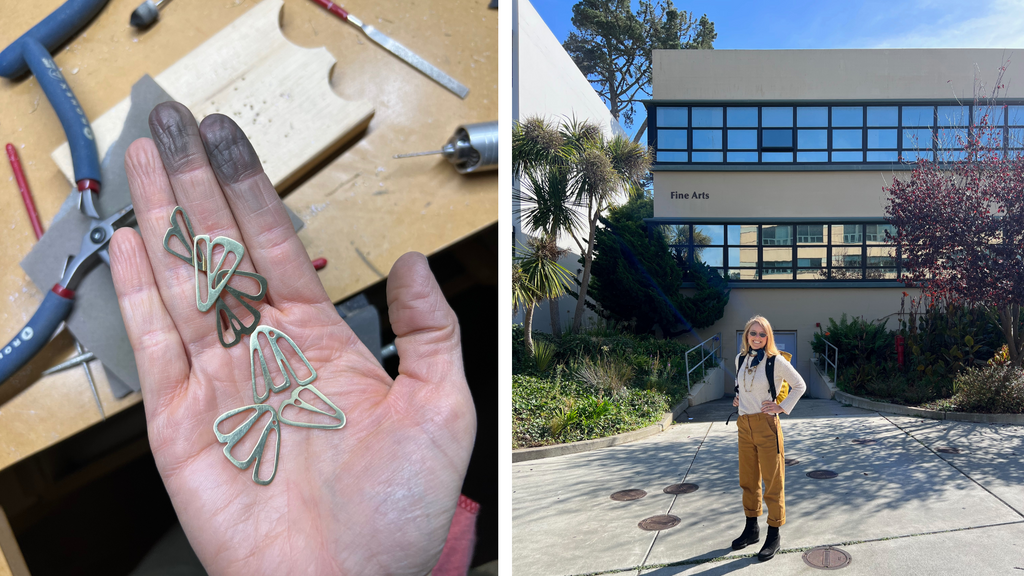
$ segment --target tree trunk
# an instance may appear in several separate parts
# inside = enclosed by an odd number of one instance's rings
[[[549,306],[551,323],[552,335],[556,338],[561,338],[560,309],[558,303],[558,297],[549,298]]]
[[[593,252],[595,241],[597,220],[600,213],[600,206],[592,219],[590,221],[588,244],[585,256],[585,260],[584,267],[581,279],[581,284],[573,324],[573,332],[577,334],[580,330],[585,309],[585,303],[593,257]]]
[[[532,305],[528,305],[525,309],[524,314],[524,344],[528,358],[534,358],[534,345],[532,335],[532,328],[534,308]]]
[[[1006,339],[1007,343],[1010,361],[1013,366],[1020,367],[1024,364],[1024,334],[1021,334],[1019,322],[1020,320],[1020,307],[1016,305],[1005,305],[997,307],[1000,327]]]
[[[648,125],[648,120],[646,117],[643,122],[633,138],[633,143],[635,144],[639,143],[640,138],[646,130]]]

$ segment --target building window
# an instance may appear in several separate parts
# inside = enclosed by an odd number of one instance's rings
[[[654,122],[648,136],[650,145],[656,149],[656,165],[707,164],[875,164],[912,163],[923,159],[947,162],[965,158],[964,145],[971,138],[972,122],[982,145],[996,149],[996,155],[1011,154],[1024,155],[1024,104],[1008,103],[989,107],[952,104],[895,103],[887,105],[819,105],[721,106],[710,105],[680,106],[649,102],[648,111]]]
[[[696,224],[678,223],[653,225],[652,233],[662,233],[678,262],[698,260],[731,281],[783,280],[814,281],[843,281],[898,280],[902,268],[895,247],[887,236],[895,233],[891,225],[883,223],[867,224],[840,223],[805,224]]]

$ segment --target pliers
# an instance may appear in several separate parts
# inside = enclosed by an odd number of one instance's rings
[[[135,218],[133,204],[129,204],[104,220],[93,219],[88,231],[83,238],[79,254],[67,257],[61,279],[46,295],[42,303],[26,325],[0,352],[0,383],[4,382],[38,353],[70,313],[74,302],[74,292],[79,283],[99,259],[109,265],[108,247],[110,239],[116,229],[134,224]]]

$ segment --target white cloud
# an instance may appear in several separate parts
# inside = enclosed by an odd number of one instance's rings
[[[964,3],[922,0],[913,3],[912,9],[906,10],[897,18],[887,18],[888,26],[898,31],[893,34],[884,36],[874,35],[859,42],[877,48],[1024,48],[1024,0],[993,0],[989,2]]]

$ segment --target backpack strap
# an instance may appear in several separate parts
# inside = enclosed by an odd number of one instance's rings
[[[739,392],[739,387],[738,380],[740,372],[743,366],[746,361],[746,355],[741,355],[738,361],[737,360],[736,379],[734,385],[735,389],[735,393],[738,398]]]
[[[777,396],[776,387],[775,388],[774,378],[775,356],[769,356],[766,360],[766,378],[767,376],[770,392],[770,396],[773,402],[776,400]]]

